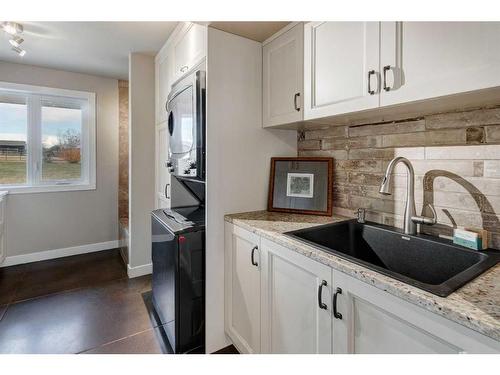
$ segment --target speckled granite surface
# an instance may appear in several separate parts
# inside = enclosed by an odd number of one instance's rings
[[[290,214],[272,213],[264,211],[226,215],[225,220],[257,234],[324,264],[347,274],[423,308],[483,334],[500,342],[500,264],[486,272],[463,287],[445,298],[434,295],[368,269],[284,235],[284,232],[340,221],[348,218],[339,216],[329,217],[322,217]]]

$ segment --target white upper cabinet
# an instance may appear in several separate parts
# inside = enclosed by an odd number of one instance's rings
[[[170,91],[173,78],[173,65],[172,63],[173,59],[172,48],[167,48],[164,54],[158,57],[156,63],[157,85],[157,117],[156,123],[159,124],[167,121],[166,103],[168,95]]]
[[[263,46],[263,125],[264,127],[303,121],[303,108],[302,104],[303,94],[303,24],[299,23]]]
[[[332,271],[330,267],[314,261],[265,239],[261,239],[262,253],[262,330],[262,353],[285,354],[327,354],[332,352],[332,316],[331,289]]]
[[[488,88],[500,85],[500,22],[382,22],[381,27],[381,62],[382,82],[385,71],[386,85],[382,83],[381,106],[387,106]]]
[[[182,76],[201,61],[206,56],[207,42],[207,27],[193,23],[186,23],[174,41],[173,47],[174,61],[174,80],[176,80]]]
[[[312,22],[305,25],[304,34],[304,107],[306,120],[350,112],[364,110],[379,107],[379,36],[380,22]]]
[[[168,157],[168,142],[169,138],[168,133],[168,126],[166,122],[163,122],[162,124],[156,127],[156,180],[156,192],[157,190],[156,208],[170,208],[171,196],[171,176],[166,167],[165,163]]]

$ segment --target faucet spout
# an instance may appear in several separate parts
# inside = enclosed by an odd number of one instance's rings
[[[404,164],[407,169],[407,189],[404,219],[404,230],[405,234],[417,234],[417,225],[412,219],[415,215],[416,211],[415,207],[414,186],[414,170],[412,164],[407,158],[401,157],[395,157],[388,165],[385,174],[381,184],[379,192],[384,195],[391,195],[390,186],[391,176],[396,165],[400,163]]]

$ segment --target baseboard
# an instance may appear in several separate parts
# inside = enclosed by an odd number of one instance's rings
[[[141,265],[141,266],[132,267],[129,265],[127,265],[127,273],[129,278],[133,278],[149,274],[153,273],[152,272],[152,263],[148,263],[150,264]]]
[[[117,248],[119,247],[119,240],[113,240],[104,242],[89,244],[65,248],[44,251],[26,254],[11,256],[7,256],[2,264],[0,264],[0,268],[10,266],[34,262],[65,257],[69,256],[82,254]]]

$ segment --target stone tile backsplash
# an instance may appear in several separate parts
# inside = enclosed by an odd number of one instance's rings
[[[128,81],[119,81],[119,159],[119,219],[123,219],[128,218],[128,205],[129,201],[128,182],[128,169],[129,150],[128,131],[129,123],[128,119],[129,115]]]
[[[388,162],[394,157],[403,156],[411,160],[416,173],[415,189],[417,213],[430,214],[426,204],[433,203],[438,213],[438,224],[434,226],[422,226],[422,233],[451,236],[453,227],[460,226],[485,228],[491,233],[490,244],[500,250],[500,108],[487,108],[469,111],[437,114],[393,122],[353,124],[348,126],[331,125],[322,129],[299,132],[298,137],[299,156],[330,156],[335,159],[334,174],[334,212],[350,216],[359,207],[366,208],[368,220],[401,227],[406,191],[406,172],[402,164],[396,168],[392,186],[393,194],[385,197],[377,192]]]

